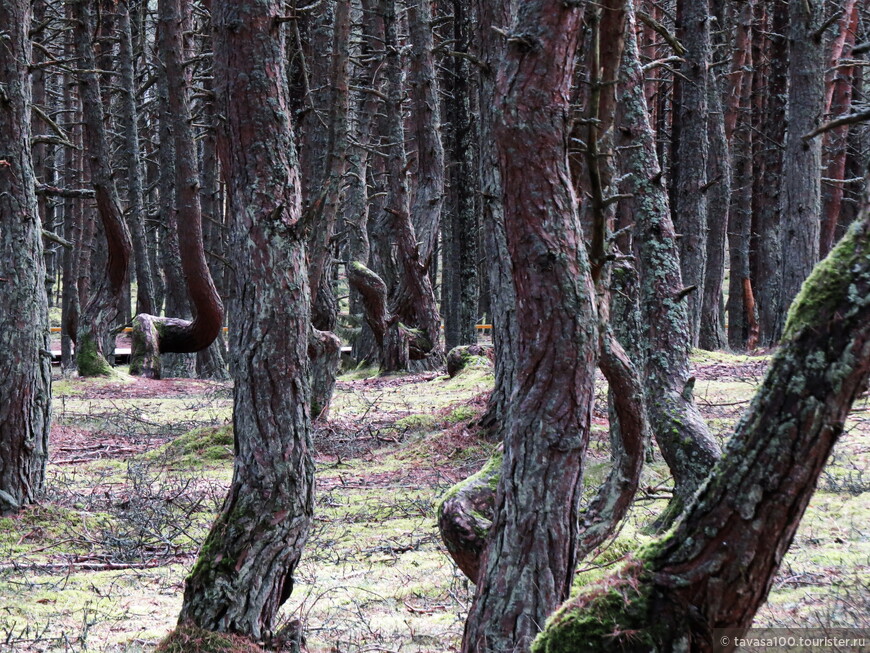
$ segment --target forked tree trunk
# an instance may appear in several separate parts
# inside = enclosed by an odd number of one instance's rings
[[[48,308],[44,282],[45,276],[41,225],[38,214],[31,154],[31,92],[29,79],[31,11],[29,0],[11,0],[0,4],[0,22],[4,31],[0,61],[0,308],[0,402],[0,515],[8,514],[37,499],[43,484],[47,459],[51,409],[51,377],[48,344]]]
[[[276,613],[293,589],[293,574],[308,534],[313,507],[314,469],[309,417],[308,344],[310,321],[304,234],[300,224],[301,208],[298,164],[289,115],[283,25],[284,5],[277,0],[219,0],[211,5],[215,36],[215,84],[217,113],[226,117],[225,128],[218,131],[219,151],[232,205],[230,254],[236,271],[230,335],[233,353],[235,458],[233,479],[227,499],[199,554],[198,560],[186,582],[180,622],[188,620],[205,629],[242,634],[259,641],[271,634]]]
[[[94,376],[111,374],[111,369],[105,357],[104,346],[118,311],[119,299],[125,290],[132,247],[129,231],[123,218],[113,176],[111,152],[105,128],[103,107],[92,41],[93,22],[90,0],[73,0],[74,36],[80,69],[78,78],[83,110],[84,138],[98,212],[105,234],[107,251],[105,272],[92,282],[90,296],[80,316],[76,341],[76,354],[78,371],[81,376]]]
[[[187,84],[181,56],[185,50],[183,35],[184,17],[181,0],[161,0],[158,4],[161,23],[161,49],[167,77],[169,110],[172,116],[172,131],[175,153],[175,199],[177,232],[183,271],[188,293],[195,315],[192,321],[141,314],[135,317],[131,359],[131,374],[139,374],[152,378],[161,378],[160,353],[191,353],[205,349],[219,336],[223,321],[223,305],[212,280],[204,250],[198,160],[192,130],[190,112],[187,97]]]
[[[492,118],[504,188],[505,232],[517,299],[524,309],[517,316],[516,378],[513,399],[514,405],[503,427],[505,454],[496,499],[492,529],[465,630],[462,651],[525,651],[555,605],[568,596],[576,562],[583,460],[588,441],[598,340],[592,282],[567,163],[567,125],[575,56],[584,11],[575,4],[540,0],[522,3],[512,27],[506,54],[498,73],[496,104],[483,110],[497,112]]]
[[[870,368],[870,274],[870,200],[865,196],[861,217],[828,258],[813,271],[789,313],[781,347],[772,362],[764,382],[739,425],[711,479],[688,508],[676,529],[635,554],[620,570],[571,600],[555,615],[532,649],[537,653],[589,651],[693,651],[734,650],[734,638],[743,636],[767,596],[776,572],[791,543],[821,473],[855,399],[866,389]],[[732,644],[721,647],[723,634]]]
[[[623,191],[633,195],[628,202],[634,217],[634,240],[640,261],[640,306],[645,326],[644,343],[645,359],[643,363],[648,408],[652,431],[675,480],[674,497],[657,524],[662,527],[670,523],[682,510],[720,455],[719,447],[710,434],[693,398],[694,379],[689,370],[690,334],[676,240],[668,199],[655,151],[655,136],[649,123],[643,87],[643,76],[634,29],[634,11],[629,12],[617,115],[617,135],[618,167],[625,180]]]

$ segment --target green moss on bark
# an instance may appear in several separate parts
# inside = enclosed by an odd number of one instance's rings
[[[79,338],[76,351],[76,361],[79,375],[83,377],[112,376],[114,372],[111,366],[108,362],[99,352],[97,348],[96,343],[91,336]]]
[[[823,262],[817,265],[803,284],[802,288],[789,309],[783,336],[784,341],[792,339],[805,328],[819,324],[842,303],[842,293],[844,285],[854,287],[856,280],[854,270],[861,259],[870,258],[870,239],[863,237],[859,222],[856,222]],[[870,302],[870,297],[850,297],[854,311]]]
[[[654,631],[649,626],[648,620],[650,583],[645,578],[645,565],[641,559],[634,559],[627,562],[621,569],[567,602],[548,619],[544,629],[532,643],[531,653],[599,653],[603,651],[648,651],[654,648]]]

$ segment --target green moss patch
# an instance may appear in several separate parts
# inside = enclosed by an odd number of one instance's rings
[[[234,437],[232,425],[227,425],[219,427],[210,427],[196,428],[170,442],[146,454],[146,458],[160,461],[173,466],[178,465],[194,467],[231,461],[234,456]]]
[[[260,653],[264,650],[251,641],[241,636],[204,630],[188,623],[180,625],[167,636],[159,645],[156,650],[157,653]]]

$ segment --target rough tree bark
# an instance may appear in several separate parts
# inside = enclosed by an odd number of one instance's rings
[[[510,29],[506,54],[498,73],[496,107],[481,108],[495,113],[495,134],[504,191],[505,236],[513,267],[512,281],[522,310],[517,316],[516,381],[512,409],[503,427],[505,454],[497,493],[492,530],[464,632],[463,652],[525,651],[555,605],[568,596],[576,562],[582,465],[589,434],[595,365],[598,343],[592,282],[567,161],[567,129],[575,56],[583,14],[582,6],[549,0],[523,2]]]
[[[442,310],[445,326],[445,348],[448,352],[455,346],[476,344],[477,338],[476,328],[480,289],[478,270],[479,234],[479,181],[476,152],[478,107],[475,69],[471,61],[457,54],[451,57],[447,77],[450,81],[445,100],[447,119],[451,126],[449,145],[450,164],[448,170],[447,204],[450,210],[442,232]],[[454,49],[459,53],[468,54],[475,21],[474,7],[463,0],[452,0]]]
[[[135,71],[130,4],[129,0],[121,0],[118,9],[119,44],[118,60],[121,76],[122,91],[120,100],[121,120],[124,133],[127,181],[127,221],[131,232],[137,285],[136,313],[157,314],[157,309],[155,299],[152,274],[147,248],[144,224],[145,216],[144,194],[138,123],[139,118],[136,101]]]
[[[769,11],[770,26],[759,25],[756,31],[756,40],[764,35],[767,40],[763,50],[767,52],[766,87],[763,112],[759,118],[757,132],[763,136],[754,140],[761,149],[761,155],[754,157],[756,164],[760,166],[752,196],[756,245],[751,248],[751,260],[752,278],[757,281],[755,295],[759,317],[760,346],[768,347],[776,343],[780,330],[779,326],[782,298],[782,277],[781,204],[784,155],[780,144],[785,141],[788,76],[788,4],[783,0],[775,3],[769,9],[764,2],[757,5],[757,22]],[[756,61],[756,67],[761,69],[761,62]]]
[[[723,628],[732,639],[745,633],[770,590],[775,572],[789,547],[827,459],[844,426],[852,402],[866,389],[870,368],[870,250],[870,200],[865,196],[861,217],[827,259],[813,271],[790,310],[780,350],[776,354],[762,386],[739,425],[711,479],[688,508],[675,529],[629,559],[621,569],[572,599],[552,619],[532,649],[537,653],[573,653],[585,651],[718,651]]]
[[[677,244],[667,196],[657,158],[655,136],[649,123],[643,87],[643,71],[639,56],[634,28],[635,23],[633,10],[629,10],[617,116],[616,144],[619,155],[618,169],[624,179],[622,191],[633,196],[627,200],[634,218],[634,241],[640,263],[640,304],[645,331],[642,337],[645,358],[642,362],[650,421],[653,433],[675,480],[674,498],[658,521],[659,526],[666,526],[677,516],[719,457],[720,452],[694,402],[692,391],[695,382],[689,371],[690,338],[688,318],[684,301],[686,290],[681,278]]]
[[[111,152],[105,128],[103,105],[92,43],[93,21],[90,0],[73,0],[72,5],[76,54],[79,60],[78,82],[81,95],[85,144],[99,217],[105,233],[107,249],[105,273],[92,280],[90,296],[79,318],[76,342],[76,355],[78,371],[81,376],[110,375],[111,369],[104,354],[104,344],[118,312],[119,299],[125,291],[132,246],[130,234],[120,208],[120,203],[114,181]]]
[[[215,41],[214,70],[217,114],[226,118],[218,134],[219,150],[231,201],[231,254],[235,275],[230,335],[234,384],[235,463],[232,483],[222,511],[204,543],[197,562],[185,583],[184,601],[179,619],[207,629],[243,634],[260,641],[271,634],[276,613],[293,589],[293,574],[309,531],[313,507],[314,469],[310,432],[308,364],[309,302],[297,159],[290,119],[283,28],[284,4],[278,0],[219,0],[211,4]]]
[[[804,136],[819,125],[824,111],[824,51],[820,29],[824,16],[825,2],[808,3],[804,0],[789,0],[789,30],[787,128],[782,181],[782,251],[789,254],[782,257],[782,291],[777,336],[784,325],[788,307],[819,258],[819,241],[821,206],[821,139],[804,140]]]
[[[0,515],[13,512],[36,500],[43,484],[48,453],[51,406],[51,382],[47,303],[41,226],[38,214],[31,154],[31,92],[29,74],[31,47],[29,37],[31,9],[29,0],[11,0],[0,4],[0,24],[3,28],[0,62],[0,307],[0,377],[3,381],[0,391]]]
[[[517,328],[517,302],[512,277],[511,260],[506,243],[501,176],[495,142],[496,116],[488,108],[493,106],[496,99],[496,72],[504,56],[505,40],[493,28],[502,28],[510,23],[511,3],[477,0],[477,29],[474,38],[478,46],[478,56],[483,65],[479,73],[478,95],[480,111],[478,123],[480,194],[482,232],[492,312],[492,337],[496,352],[494,388],[489,398],[486,412],[480,420],[480,426],[489,431],[493,439],[502,440],[502,430],[508,421],[516,372]]]
[[[673,222],[679,236],[681,274],[684,284],[694,290],[685,296],[690,344],[696,347],[699,338],[707,256],[707,188],[708,136],[708,101],[709,67],[712,56],[710,30],[709,0],[677,0],[677,14],[676,35],[686,50],[684,63],[674,81],[675,106],[674,127],[676,142],[672,168],[673,182]]]
[[[177,231],[182,267],[189,297],[195,313],[193,321],[143,314],[135,316],[130,371],[151,378],[161,378],[160,353],[190,353],[205,349],[219,336],[223,323],[223,304],[214,285],[206,259],[203,240],[198,161],[187,96],[187,83],[181,55],[185,52],[183,34],[184,18],[181,0],[159,0],[158,7],[162,32],[161,49],[168,85],[168,105],[172,120],[172,134],[175,152],[175,206]]]

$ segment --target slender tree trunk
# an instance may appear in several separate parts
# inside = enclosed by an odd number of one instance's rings
[[[694,378],[689,371],[690,333],[684,298],[685,289],[680,274],[677,243],[667,196],[655,151],[655,136],[649,123],[642,83],[643,77],[634,30],[634,13],[629,12],[621,90],[617,112],[616,144],[619,155],[619,172],[626,177],[623,191],[632,194],[631,206],[635,225],[634,241],[640,263],[640,306],[645,329],[643,340],[645,383],[650,421],[654,435],[675,480],[674,497],[657,524],[663,528],[677,517],[700,484],[705,480],[720,454],[719,447],[710,435],[693,399]]]
[[[677,0],[677,37],[686,49],[685,61],[675,82],[675,108],[674,127],[679,126],[679,135],[672,168],[674,208],[673,219],[679,238],[681,273],[684,285],[696,289],[685,296],[690,344],[696,347],[699,338],[707,262],[707,222],[708,102],[709,67],[712,56],[710,34],[709,0]]]
[[[0,391],[0,514],[8,514],[37,499],[44,481],[51,413],[51,380],[48,335],[48,315],[41,225],[39,220],[31,155],[31,91],[29,75],[31,48],[29,37],[31,9],[29,0],[11,0],[0,4],[0,23],[4,31],[0,61],[0,307],[0,375],[4,379]]]
[[[833,246],[842,206],[844,193],[844,179],[846,172],[849,126],[843,126],[831,130],[824,135],[823,146],[825,165],[822,203],[823,207],[820,240],[820,256],[825,257]],[[853,49],[858,31],[859,6],[856,0],[848,0],[841,22],[840,32],[832,48],[832,53],[829,59],[826,83],[826,114],[836,116],[849,113],[852,101],[854,66],[841,64],[839,60]]]
[[[502,440],[502,430],[508,421],[516,372],[517,330],[517,304],[505,234],[502,183],[495,140],[495,131],[498,123],[494,112],[488,110],[496,101],[496,72],[504,56],[505,40],[492,28],[509,25],[511,16],[510,3],[477,0],[478,30],[474,36],[483,65],[479,79],[479,101],[480,113],[478,121],[479,163],[482,231],[492,310],[492,335],[496,353],[494,388],[490,396],[486,412],[480,421],[481,426],[489,430],[493,439]]]
[[[89,0],[74,0],[72,4],[76,53],[80,61],[79,82],[83,110],[84,138],[99,217],[104,230],[107,246],[105,273],[98,276],[79,320],[76,349],[78,371],[81,376],[107,375],[112,372],[105,357],[104,345],[118,312],[119,301],[128,282],[128,269],[132,246],[129,231],[122,215],[113,177],[111,153],[105,129],[103,106],[97,74],[97,66],[92,45],[93,19]]]
[[[139,142],[138,115],[136,100],[135,70],[129,0],[122,0],[119,6],[119,29],[120,33],[119,64],[123,89],[120,104],[125,143],[124,148],[126,156],[128,204],[127,218],[132,240],[137,284],[136,313],[157,314],[151,269],[146,242],[144,223],[145,213],[142,167]]]
[[[511,30],[522,37],[511,40],[498,75],[496,108],[496,140],[504,191],[505,235],[513,269],[512,280],[524,309],[518,316],[515,404],[503,428],[505,453],[496,501],[495,516],[475,595],[464,630],[463,651],[525,651],[553,608],[569,594],[576,562],[582,468],[589,432],[598,339],[593,288],[567,162],[567,141],[570,92],[583,8],[549,0],[523,2]]]
[[[824,18],[824,2],[809,4],[804,0],[789,0],[789,83],[786,143],[782,182],[782,249],[789,254],[782,257],[782,299],[778,324],[780,331],[786,319],[786,310],[819,258],[819,227],[821,211],[821,139],[806,140],[802,137],[819,125],[824,108],[824,50],[819,29]]]
[[[753,193],[753,213],[757,222],[757,247],[753,247],[753,279],[757,280],[756,297],[759,316],[760,338],[759,344],[766,348],[776,343],[780,331],[779,324],[782,302],[782,216],[780,212],[782,199],[784,155],[780,144],[785,142],[788,77],[788,41],[785,35],[788,29],[788,4],[784,1],[778,1],[772,6],[769,29],[760,30],[769,39],[768,62],[764,110],[758,129],[761,137],[756,140],[761,148],[762,155],[754,158],[761,164],[760,174],[756,175],[757,184]],[[758,11],[762,14],[766,11],[765,3],[758,3]]]
[[[187,582],[179,622],[190,621],[205,629],[244,634],[258,641],[270,636],[278,609],[292,592],[294,572],[307,537],[313,509],[314,468],[310,435],[308,363],[309,303],[301,212],[298,164],[289,113],[282,17],[286,10],[279,0],[216,0],[211,7],[215,36],[215,84],[217,113],[226,117],[225,128],[218,131],[219,149],[232,205],[230,252],[235,269],[231,331],[233,357],[235,461],[232,485],[222,511],[206,539]]]

